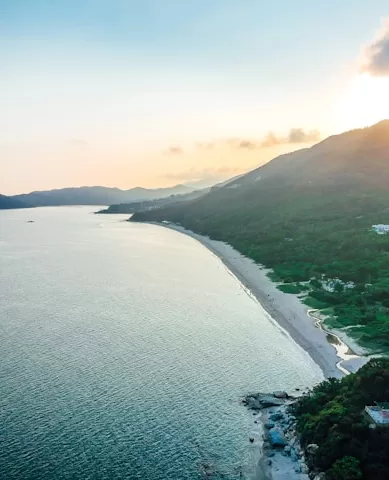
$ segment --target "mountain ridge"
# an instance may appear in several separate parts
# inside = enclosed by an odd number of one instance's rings
[[[153,200],[159,198],[165,198],[173,195],[189,193],[194,190],[185,185],[180,184],[173,187],[150,189],[139,187],[124,190],[114,187],[91,186],[73,187],[41,191],[34,191],[29,193],[16,195],[9,197],[29,204],[35,206],[49,206],[72,205],[109,205],[119,203],[126,203],[140,201]]]
[[[30,207],[30,205],[26,204],[20,200],[14,199],[11,197],[0,194],[0,210],[11,209],[31,208]]]

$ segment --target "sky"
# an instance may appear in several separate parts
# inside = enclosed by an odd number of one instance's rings
[[[237,175],[286,152],[309,146],[332,134],[372,124],[389,116],[389,5],[387,0],[328,0],[324,2],[303,0],[159,0],[0,0],[0,193],[9,194],[70,186],[101,185],[129,188],[134,186],[159,187],[183,183],[213,182]]]

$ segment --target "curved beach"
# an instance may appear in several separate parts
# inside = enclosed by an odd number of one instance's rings
[[[252,260],[244,256],[228,244],[224,242],[213,240],[208,237],[197,234],[178,225],[149,222],[190,236],[201,243],[220,259],[227,268],[256,299],[263,307],[268,314],[269,320],[275,322],[287,332],[293,340],[301,346],[321,369],[326,378],[333,377],[339,378],[344,375],[346,371],[354,372],[369,360],[365,357],[352,355],[347,361],[338,356],[337,351],[327,337],[328,333],[317,327],[314,320],[308,315],[309,308],[301,302],[297,295],[282,293],[267,275],[268,270],[257,264]]]

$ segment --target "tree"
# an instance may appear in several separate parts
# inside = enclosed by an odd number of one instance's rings
[[[328,472],[328,477],[332,480],[362,480],[362,473],[360,469],[360,462],[354,457],[350,456],[346,456],[336,461]]]

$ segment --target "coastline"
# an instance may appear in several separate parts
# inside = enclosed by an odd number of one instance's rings
[[[327,329],[323,324],[323,320],[317,311],[305,305],[297,295],[284,293],[271,280],[267,275],[270,270],[265,268],[246,257],[225,242],[215,240],[171,223],[147,222],[153,225],[168,228],[191,237],[199,242],[219,259],[233,276],[237,279],[248,294],[261,304],[268,319],[288,334],[294,342],[304,349],[321,369],[325,378],[333,377],[340,378],[358,369],[369,360],[364,351],[351,343],[352,351],[347,343],[347,336]],[[286,406],[275,406],[254,412],[254,423],[250,441],[260,446],[261,456],[255,460],[256,465],[252,480],[309,480],[308,469],[305,464],[305,458],[295,431],[295,424],[288,424],[276,422],[275,428],[284,432],[288,443],[285,448],[269,448],[269,419],[272,414],[280,414],[283,419],[287,418]],[[291,451],[301,451],[301,458],[291,453]],[[263,435],[258,439],[259,431],[255,430],[258,425]]]
[[[359,356],[349,352],[349,348],[337,334],[318,327],[315,317],[311,317],[312,309],[303,304],[297,295],[282,293],[267,275],[270,270],[262,267],[240,253],[227,243],[211,239],[177,225],[169,223],[150,222],[148,223],[170,229],[189,236],[198,241],[220,259],[227,268],[230,274],[234,275],[247,291],[261,304],[268,316],[269,320],[284,329],[295,342],[308,353],[313,360],[321,369],[325,378],[334,377],[339,378],[346,374],[357,370],[368,361],[367,357]]]

